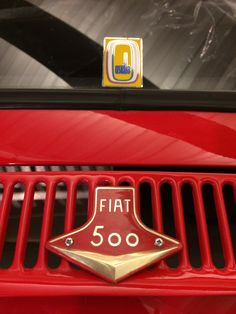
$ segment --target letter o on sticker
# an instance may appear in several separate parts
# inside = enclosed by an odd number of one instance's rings
[[[115,247],[119,246],[121,242],[121,236],[117,233],[111,233],[108,238],[108,242],[110,246]]]
[[[128,246],[132,247],[136,247],[137,246],[139,242],[139,238],[137,234],[133,233],[129,233],[126,238],[126,242]],[[131,241],[131,239],[133,239],[134,237],[134,241]]]

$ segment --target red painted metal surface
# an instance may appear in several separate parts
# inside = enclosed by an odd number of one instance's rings
[[[114,297],[66,297],[54,298],[50,297],[46,298],[28,298],[24,297],[20,298],[0,298],[0,305],[2,313],[13,314],[23,314],[27,313],[42,314],[54,313],[59,314],[90,314],[98,313],[111,314],[109,313],[119,314],[125,311],[125,313],[150,314],[178,314],[182,313],[191,314],[207,314],[211,313],[218,314],[235,314],[236,301],[234,296],[226,296],[222,297],[219,296],[215,297]]]
[[[1,174],[1,181],[4,186],[4,193],[1,208],[1,226],[6,226],[1,230],[0,245],[2,249],[13,186],[16,182],[23,182],[26,192],[22,211],[13,264],[6,270],[0,270],[0,296],[20,296],[91,295],[129,296],[180,295],[207,295],[211,294],[224,295],[236,293],[236,274],[235,261],[228,223],[226,216],[224,204],[222,197],[222,187],[226,182],[235,187],[236,177],[232,174],[207,174],[140,172],[106,172],[97,174],[96,172],[79,172],[73,173],[68,172],[64,173],[9,173]],[[47,260],[47,253],[45,245],[50,236],[53,216],[53,206],[56,184],[63,181],[68,187],[68,199],[65,222],[65,228],[68,232],[72,226],[75,203],[73,196],[78,182],[87,182],[89,189],[89,199],[91,203],[95,187],[99,186],[105,183],[117,187],[122,181],[127,181],[138,190],[141,182],[149,182],[152,188],[154,215],[154,229],[162,233],[163,227],[160,211],[161,211],[158,194],[160,190],[160,185],[164,182],[169,182],[173,190],[173,198],[175,206],[174,217],[176,228],[177,238],[184,245],[179,254],[179,266],[175,269],[169,268],[164,262],[152,268],[144,270],[117,284],[108,283],[85,271],[73,269],[67,262],[61,263],[59,267],[53,270],[48,267]],[[46,199],[37,264],[33,269],[25,269],[23,265],[23,258],[26,248],[30,207],[32,196],[32,186],[39,182],[45,182],[47,189]],[[202,258],[202,267],[197,269],[190,265],[182,203],[180,196],[180,188],[186,182],[192,185],[196,207],[196,214]],[[222,270],[215,267],[212,259],[201,192],[201,188],[204,183],[210,183],[213,187],[215,195],[217,212],[225,262],[225,266]],[[136,192],[137,205],[139,196]]]
[[[236,113],[230,113],[172,112],[118,111],[85,111],[63,110],[0,110],[0,132],[1,136],[0,147],[0,164],[64,164],[109,165],[182,166],[236,167],[236,146],[234,145],[236,137]]]
[[[79,313],[109,312],[119,313],[125,310],[131,313],[229,313],[235,313],[236,275],[235,259],[232,241],[221,188],[226,182],[236,188],[236,176],[232,174],[210,174],[139,172],[68,173],[1,173],[0,180],[4,185],[4,194],[0,209],[0,256],[3,249],[14,184],[20,181],[25,185],[25,194],[19,227],[13,263],[7,270],[0,269],[0,308],[3,313],[66,313],[70,314]],[[0,165],[19,164],[52,164],[166,166],[183,166],[236,167],[236,146],[234,145],[236,137],[236,114],[230,113],[184,112],[93,111],[53,110],[0,110]],[[165,262],[161,263],[150,269],[146,269],[118,284],[111,284],[85,271],[74,269],[64,260],[57,269],[49,269],[48,264],[48,254],[44,246],[50,238],[53,216],[53,208],[57,183],[62,180],[66,183],[68,190],[64,231],[68,232],[72,229],[74,217],[76,186],[79,181],[87,182],[89,187],[89,202],[92,202],[92,191],[104,181],[108,182],[113,186],[118,186],[121,181],[129,181],[137,190],[142,182],[149,182],[152,188],[152,199],[154,211],[154,229],[163,233],[163,223],[160,196],[160,185],[164,182],[169,182],[172,188],[174,204],[174,215],[177,237],[183,245],[183,249],[179,254],[179,266],[175,269],[169,268]],[[34,268],[26,269],[23,263],[26,250],[33,196],[34,187],[37,182],[45,182],[47,190],[37,262]],[[196,216],[202,264],[201,268],[194,268],[190,263],[182,200],[180,196],[180,189],[185,181],[192,186],[196,208]],[[224,269],[217,269],[213,262],[201,189],[204,183],[209,183],[213,186],[218,220],[225,264]],[[10,296],[21,296],[21,298],[10,298]]]

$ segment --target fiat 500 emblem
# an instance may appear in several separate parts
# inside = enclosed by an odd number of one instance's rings
[[[155,263],[168,256],[176,252],[181,248],[181,244],[177,240],[173,239],[168,236],[158,233],[142,224],[138,216],[135,201],[135,192],[134,188],[126,187],[98,187],[95,191],[93,216],[85,225],[68,233],[55,238],[51,240],[47,243],[47,248],[51,251],[93,273],[109,281],[117,282],[131,275],[149,265]]]

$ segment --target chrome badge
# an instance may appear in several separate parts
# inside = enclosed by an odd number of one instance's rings
[[[157,262],[166,257],[177,252],[181,248],[181,244],[176,240],[146,227],[140,220],[137,214],[137,208],[135,202],[135,192],[134,188],[126,187],[98,187],[95,191],[93,214],[90,220],[83,226],[70,232],[50,240],[47,244],[48,249],[80,267],[93,273],[111,282],[117,282],[152,264]]]
[[[139,88],[143,87],[143,61],[142,50],[143,46],[142,39],[138,38],[129,38],[109,37],[105,37],[104,40],[103,70],[103,87],[130,87]]]

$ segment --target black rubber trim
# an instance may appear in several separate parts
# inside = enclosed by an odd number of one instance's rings
[[[110,89],[102,88],[100,89],[66,90],[11,90],[0,90],[0,109],[11,109],[15,108],[24,109],[79,109],[102,110],[179,110],[202,111],[236,112],[236,92],[220,92],[186,91],[169,91],[134,89]]]
[[[132,172],[132,171],[136,172],[140,171],[145,172],[158,172],[179,173],[190,173],[215,174],[236,174],[236,170],[235,167],[230,167],[226,166],[222,167],[218,167],[212,166],[214,167],[204,166],[127,166],[118,165],[114,166],[112,171]]]

